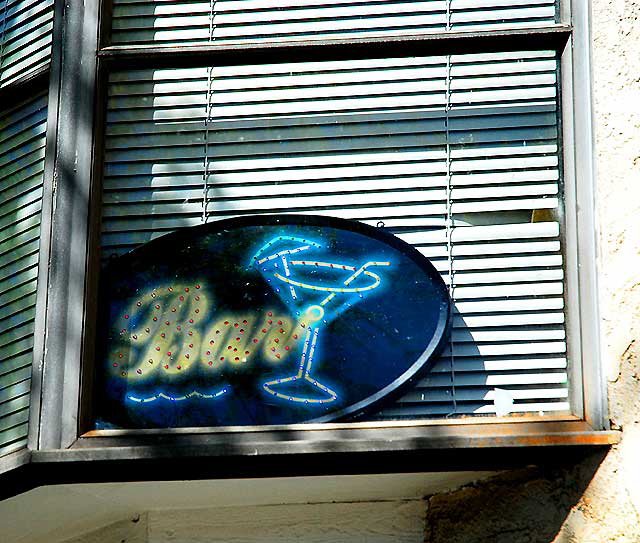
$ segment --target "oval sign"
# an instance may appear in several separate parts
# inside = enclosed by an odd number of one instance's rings
[[[354,419],[396,398],[424,373],[445,342],[451,315],[450,302],[445,284],[430,262],[411,246],[385,231],[355,222],[326,217],[278,215],[225,220],[181,230],[157,239],[111,262],[102,275],[99,324],[96,428],[147,428],[286,424]]]

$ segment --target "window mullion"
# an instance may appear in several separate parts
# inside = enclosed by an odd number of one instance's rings
[[[88,249],[90,228],[89,213],[92,192],[94,144],[94,103],[98,22],[98,6],[94,2],[83,5],[78,3],[66,4],[59,2],[57,6],[56,16],[58,47],[51,87],[55,93],[56,102],[51,104],[56,114],[48,135],[51,146],[50,160],[52,165],[46,181],[52,188],[52,207],[49,228],[50,235],[49,264],[46,291],[45,313],[46,333],[43,339],[43,369],[41,377],[41,386],[38,442],[33,448],[67,448],[78,437],[78,418],[84,344],[85,316],[90,303],[86,296]]]
[[[283,62],[377,58],[393,58],[501,51],[531,51],[545,49],[562,50],[571,35],[571,25],[551,25],[547,27],[493,31],[477,31],[436,33],[384,38],[352,38],[348,39],[284,43],[228,45],[213,43],[202,45],[159,47],[154,46],[134,47],[120,45],[103,48],[98,51],[99,58],[107,62],[111,69],[143,67],[183,67],[208,65],[227,66],[242,64],[271,64],[276,59]]]

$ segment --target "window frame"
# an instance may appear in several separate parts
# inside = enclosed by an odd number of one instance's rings
[[[597,304],[595,218],[590,86],[590,62],[589,7],[583,2],[561,2],[560,23],[543,28],[496,31],[462,32],[391,38],[371,38],[278,44],[230,46],[218,45],[132,48],[107,45],[110,4],[107,0],[102,7],[74,2],[67,5],[57,0],[55,6],[54,46],[50,97],[50,126],[48,130],[46,182],[51,192],[50,244],[42,261],[48,263],[43,295],[38,298],[41,317],[39,329],[42,357],[35,358],[29,449],[93,449],[97,458],[112,446],[131,448],[124,456],[137,457],[133,447],[151,447],[158,434],[178,447],[194,447],[208,455],[283,454],[291,450],[290,433],[295,432],[294,453],[414,450],[471,447],[601,444],[614,442],[615,435],[607,430],[605,383],[601,372]],[[233,434],[237,452],[228,452],[228,432],[210,428],[177,430],[115,431],[106,434],[86,433],[90,421],[91,361],[95,323],[102,160],[102,131],[108,70],[139,65],[186,66],[205,63],[268,62],[275,56],[289,61],[387,56],[406,47],[407,42],[412,44],[412,55],[484,51],[512,49],[557,49],[561,63],[561,125],[565,209],[577,210],[564,217],[565,293],[569,358],[575,361],[570,367],[575,417],[505,419],[495,418],[387,423],[355,423],[248,428]],[[80,36],[80,47],[65,47],[63,36]],[[76,80],[82,81],[86,89],[79,89]]]

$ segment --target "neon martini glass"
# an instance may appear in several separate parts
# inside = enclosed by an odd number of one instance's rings
[[[253,263],[263,275],[269,284],[291,309],[300,308],[299,326],[306,329],[303,348],[295,374],[262,383],[265,391],[281,399],[293,402],[309,404],[324,404],[336,401],[339,394],[313,377],[312,372],[318,339],[323,326],[336,317],[345,307],[339,303],[349,298],[357,301],[380,286],[381,280],[379,275],[369,269],[373,267],[389,266],[390,262],[368,261],[358,266],[346,264],[313,260],[299,260],[292,258],[296,254],[316,248],[323,248],[321,244],[301,238],[289,236],[279,236],[272,239],[259,250],[253,258]],[[328,284],[310,277],[319,271],[329,273],[332,278]],[[284,243],[284,248],[273,252],[274,246]]]

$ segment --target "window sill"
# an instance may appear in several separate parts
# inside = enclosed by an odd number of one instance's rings
[[[435,473],[470,471],[498,471],[535,465],[544,466],[572,463],[619,442],[620,433],[615,431],[597,431],[581,420],[533,420],[520,422],[493,421],[487,423],[435,424],[386,428],[350,427],[248,431],[240,433],[183,433],[143,434],[120,431],[120,435],[82,436],[69,449],[31,451],[28,461],[18,469],[3,465],[1,500],[42,485],[77,483],[229,479],[396,473]]]

